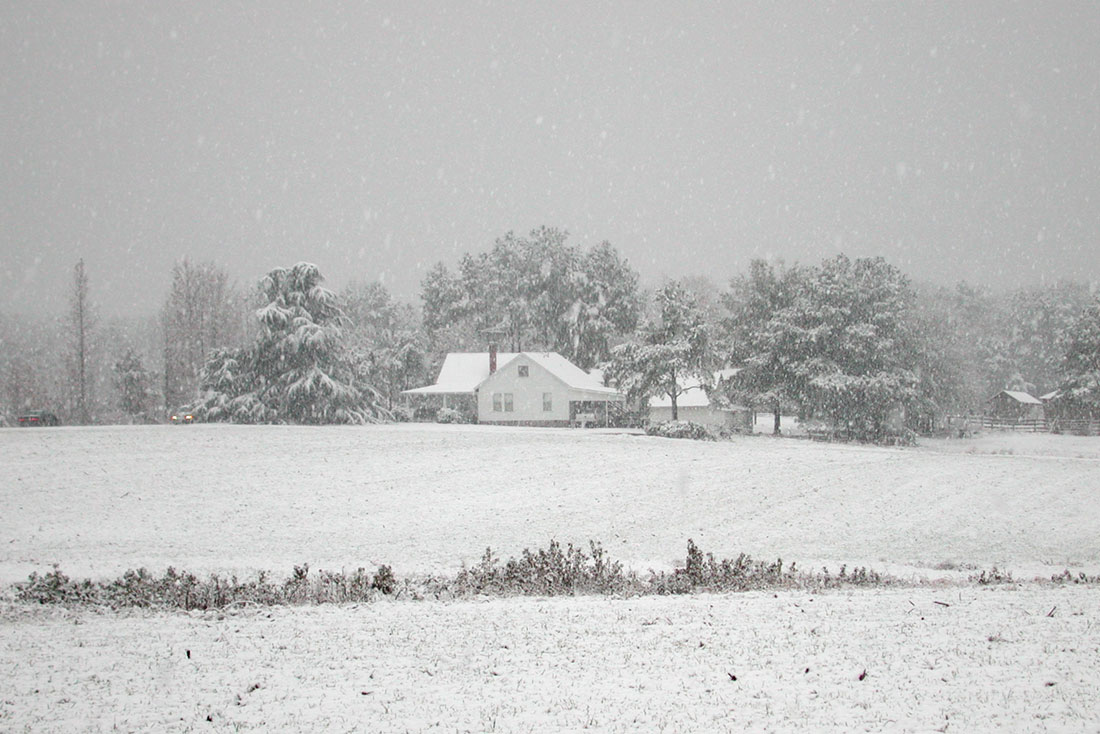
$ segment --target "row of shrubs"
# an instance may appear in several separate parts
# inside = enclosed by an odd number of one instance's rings
[[[295,567],[291,577],[280,583],[273,582],[264,571],[255,579],[241,582],[236,575],[226,578],[215,575],[203,578],[169,567],[162,576],[156,576],[144,568],[128,571],[122,576],[110,581],[94,582],[88,579],[72,580],[57,567],[43,575],[32,573],[26,582],[15,585],[17,600],[47,604],[78,604],[113,607],[162,607],[188,610],[201,609],[217,609],[239,604],[278,605],[318,603],[342,603],[367,600],[396,592],[397,584],[391,569],[384,565],[371,575],[361,568],[352,573],[320,571],[311,575],[307,564]]]
[[[757,561],[743,553],[733,560],[706,555],[689,539],[685,564],[671,571],[653,571],[643,574],[625,570],[620,562],[610,559],[600,543],[590,542],[588,550],[551,541],[547,549],[524,550],[520,556],[503,562],[487,548],[480,562],[453,575],[396,579],[389,566],[382,565],[372,574],[361,568],[353,572],[310,571],[308,565],[295,566],[291,577],[275,583],[265,572],[250,580],[214,575],[203,578],[170,568],[159,577],[142,568],[110,581],[72,580],[57,567],[43,575],[32,573],[26,582],[15,584],[16,599],[25,602],[112,607],[152,607],[191,610],[218,609],[236,605],[283,605],[361,602],[389,596],[417,599],[479,596],[658,595],[781,589],[817,590],[847,586],[881,586],[899,584],[899,580],[862,568],[849,572],[843,568],[839,574],[805,572],[781,561]]]
[[[813,440],[840,442],[854,441],[894,446],[911,446],[916,444],[916,433],[907,429],[894,433],[878,435],[833,429],[820,422],[814,423],[807,422],[803,425],[807,437]],[[738,432],[727,428],[718,428],[684,420],[673,420],[647,426],[646,433],[653,436],[698,440],[714,440],[727,437]]]
[[[47,604],[90,605],[115,608],[148,607],[194,610],[219,609],[239,605],[285,605],[364,602],[387,596],[412,599],[487,596],[662,595],[720,592],[799,590],[814,592],[837,588],[917,585],[861,567],[850,570],[843,566],[838,573],[804,571],[782,561],[758,561],[743,553],[734,559],[717,559],[688,540],[685,563],[671,571],[652,571],[642,574],[626,570],[620,562],[612,560],[599,543],[590,542],[588,550],[551,541],[547,549],[524,550],[520,556],[503,562],[487,548],[480,562],[453,575],[396,579],[390,567],[383,565],[371,574],[361,567],[353,572],[310,571],[308,565],[295,566],[292,576],[281,582],[273,582],[265,572],[248,581],[214,575],[204,578],[170,568],[159,577],[143,568],[110,581],[73,580],[57,568],[43,575],[32,573],[26,582],[14,585],[19,601]],[[1014,583],[1011,574],[995,569],[970,577],[970,582],[982,585]],[[1100,577],[1064,572],[1051,578],[1053,583],[1100,583]]]

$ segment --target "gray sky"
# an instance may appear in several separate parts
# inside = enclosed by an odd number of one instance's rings
[[[0,12],[0,147],[0,310],[62,310],[76,258],[85,257],[94,297],[106,314],[156,311],[166,294],[172,263],[181,256],[216,260],[243,282],[302,259],[316,262],[335,289],[352,279],[383,279],[398,295],[414,299],[426,268],[490,246],[496,236],[545,224],[568,229],[573,244],[613,243],[647,279],[702,273],[722,283],[756,256],[811,262],[842,251],[851,256],[882,255],[916,278],[1013,285],[1065,277],[1100,281],[1100,5],[1091,2],[813,3],[473,3],[350,3],[344,10],[298,2],[240,3],[195,1],[183,3],[8,2]]]

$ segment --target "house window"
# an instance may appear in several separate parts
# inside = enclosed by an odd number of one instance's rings
[[[518,377],[525,378],[529,376],[529,366],[525,365],[519,365],[518,368]]]
[[[513,393],[504,393],[503,396],[504,408],[504,412],[514,412]]]
[[[492,397],[493,405],[493,412],[502,412],[503,408],[502,397],[502,393],[493,393]]]
[[[548,392],[543,392],[543,412],[551,412],[553,409],[553,404],[552,393]]]

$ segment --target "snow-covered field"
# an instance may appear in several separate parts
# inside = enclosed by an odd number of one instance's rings
[[[711,444],[577,430],[421,425],[310,428],[195,425],[0,430],[0,503],[0,582],[12,582],[57,563],[70,575],[108,576],[142,565],[159,572],[169,565],[197,571],[289,572],[295,563],[336,570],[391,564],[399,575],[475,563],[488,545],[504,557],[555,539],[565,544],[600,540],[614,557],[642,571],[682,562],[688,538],[715,555],[734,556],[739,552],[811,566],[865,565],[902,574],[935,574],[937,566],[1007,567],[1018,575],[1048,575],[1067,567],[1100,572],[1100,439],[1039,435],[986,437],[968,441],[933,441],[918,449],[859,447],[755,436]]]
[[[639,569],[682,563],[687,537],[718,555],[751,554],[809,565],[864,565],[913,577],[962,576],[996,564],[1020,577],[1100,568],[1100,439],[1047,436],[986,436],[970,441],[930,441],[915,450],[860,447],[758,437],[706,444],[591,431],[407,425],[357,428],[194,426],[0,430],[0,581],[11,582],[56,563],[71,576],[108,576],[132,567],[287,574],[294,563],[334,569],[390,563],[399,575],[473,564],[487,545],[503,556],[548,543],[601,540],[613,556]],[[255,609],[199,614],[75,610],[0,604],[0,730],[151,730],[574,731],[870,730],[875,731],[1096,731],[1100,713],[1100,588],[1035,584],[983,588],[946,583],[918,588],[628,599],[510,599],[437,602],[383,601],[369,605]]]
[[[0,729],[7,731],[529,731],[941,731],[1096,731],[1100,713],[1100,638],[1095,587],[860,591],[812,596],[794,593],[627,599],[517,599],[453,602],[381,602],[364,606],[260,609],[226,614],[95,613],[18,607],[0,611]]]

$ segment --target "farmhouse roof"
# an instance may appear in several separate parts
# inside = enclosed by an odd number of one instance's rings
[[[1020,403],[1027,404],[1042,405],[1042,401],[1026,392],[1019,391],[1003,390],[1001,394],[1004,394]]]
[[[402,391],[407,394],[471,394],[489,375],[489,352],[483,353],[450,353],[446,356],[435,385]],[[498,369],[513,359],[518,353],[498,353],[497,358]]]
[[[564,382],[567,386],[574,389],[607,394],[619,394],[616,389],[604,386],[598,375],[588,373],[572,363],[563,356],[555,352],[536,353],[532,352],[525,352],[524,355]]]
[[[1044,401],[1048,401],[1053,400],[1061,396],[1061,392],[1059,390],[1055,390],[1040,396],[1039,400]]]
[[[406,394],[471,394],[490,376],[488,352],[478,353],[450,353],[445,357],[437,382],[433,385],[402,391]],[[566,384],[569,388],[611,395],[619,394],[614,388],[605,387],[598,377],[585,372],[558,353],[523,352],[519,353],[497,353],[497,371],[521,354],[545,369]]]
[[[677,398],[677,404],[679,408],[694,407],[709,407],[711,403],[701,383],[695,378],[689,378],[678,381],[682,392]],[[672,404],[671,399],[667,394],[651,396],[648,403],[650,408],[670,408]]]

